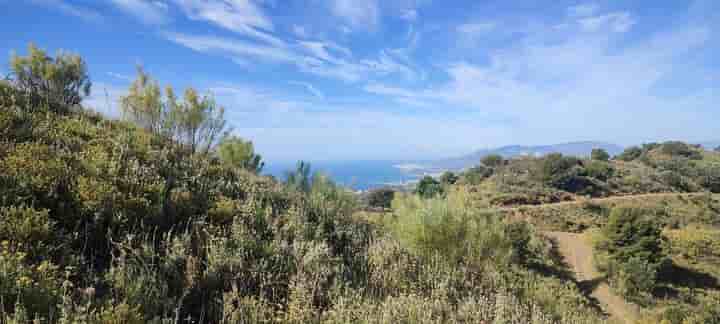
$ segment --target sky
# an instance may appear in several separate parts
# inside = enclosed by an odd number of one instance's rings
[[[477,149],[515,144],[534,145],[590,140],[603,141],[624,145],[672,139],[700,142],[720,139],[720,2],[715,0],[629,0],[625,1],[525,0],[509,1],[393,0],[0,0],[0,62],[8,62],[13,52],[24,55],[30,41],[53,54],[62,49],[84,56],[94,87],[84,104],[111,116],[119,116],[117,102],[134,78],[136,67],[141,66],[164,86],[173,86],[178,92],[190,86],[214,97],[226,110],[226,115],[236,134],[253,141],[259,153],[268,161],[321,160],[401,160],[442,158],[463,155]],[[0,73],[7,76],[10,67],[0,63]]]

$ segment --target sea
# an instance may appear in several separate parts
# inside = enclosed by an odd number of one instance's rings
[[[364,191],[387,186],[401,186],[410,184],[417,181],[421,177],[429,173],[426,167],[418,162],[414,161],[318,161],[314,162],[310,161],[311,173],[318,171],[330,177],[337,183],[341,185],[357,191]],[[284,180],[288,171],[294,170],[296,166],[296,162],[288,163],[290,162],[278,163],[266,162],[263,174],[271,175],[279,179]]]

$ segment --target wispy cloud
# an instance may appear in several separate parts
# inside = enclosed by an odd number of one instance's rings
[[[171,41],[199,52],[224,54],[229,57],[249,57],[258,60],[273,62],[292,63],[303,59],[288,50],[282,48],[269,46],[260,45],[233,39],[222,38],[213,36],[197,36],[175,33],[163,33],[164,37]]]
[[[628,31],[635,23],[635,21],[628,12],[616,12],[603,15],[583,18],[578,20],[578,22],[584,31],[595,32],[607,28],[614,32],[623,33]]]
[[[246,59],[284,64],[295,65],[299,71],[330,78],[338,79],[348,82],[356,82],[374,76],[403,75],[408,79],[418,78],[415,70],[400,60],[391,52],[382,50],[376,58],[354,59],[349,49],[331,42],[299,42],[297,46],[280,47],[260,45],[235,39],[230,39],[211,36],[200,36],[175,33],[162,33],[166,39],[199,52],[222,55],[247,63]]]
[[[97,12],[91,9],[67,3],[62,0],[30,0],[31,3],[44,6],[58,10],[68,15],[74,16],[82,19],[89,22],[97,23],[102,21],[103,16]]]
[[[463,24],[457,27],[457,32],[473,35],[475,36],[491,32],[496,29],[497,24],[493,22],[477,22],[471,23]]]
[[[136,17],[144,23],[152,25],[159,25],[168,23],[170,21],[170,17],[168,13],[168,5],[162,1],[156,0],[110,0],[113,4],[122,10]]]
[[[331,9],[333,14],[343,19],[354,28],[363,28],[371,30],[375,29],[379,22],[381,14],[377,0],[365,0],[361,1],[353,0],[332,0]]]
[[[263,12],[262,8],[251,0],[235,0],[231,1],[221,0],[174,0],[182,9],[185,14],[192,20],[206,21],[221,27],[268,43],[277,46],[284,46],[285,42],[267,32],[273,30],[274,26],[271,20]]]
[[[325,97],[323,93],[311,84],[307,82],[295,81],[291,81],[288,83],[304,87],[305,89],[316,97],[322,99],[326,98]]]

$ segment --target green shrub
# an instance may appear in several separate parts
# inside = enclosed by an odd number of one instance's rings
[[[505,239],[504,226],[497,215],[480,212],[471,207],[468,195],[461,191],[453,191],[445,198],[435,198],[425,199],[411,195],[397,195],[393,203],[393,217],[390,226],[395,236],[403,246],[420,255],[428,257],[435,255],[441,255],[449,260],[475,262],[480,262],[492,259],[501,264],[511,254],[510,243]]]
[[[379,188],[381,189],[376,189],[369,192],[367,197],[369,206],[377,208],[390,208],[395,194],[395,190],[388,188]]]
[[[620,154],[615,158],[618,160],[625,161],[627,162],[632,161],[637,159],[643,154],[643,150],[640,148],[636,146],[632,146],[627,148]]]
[[[476,185],[480,184],[484,180],[490,177],[493,173],[493,169],[481,165],[470,168],[462,173],[461,177],[465,184]]]
[[[496,168],[501,166],[505,163],[505,159],[500,155],[496,154],[491,154],[482,158],[481,161],[482,165],[492,168]]]
[[[688,158],[693,160],[697,160],[702,159],[701,153],[696,149],[685,143],[677,141],[669,141],[661,144],[661,151],[665,154],[674,157],[681,157]]]
[[[600,148],[593,148],[591,152],[591,158],[592,160],[603,161],[608,161],[610,157],[609,153],[605,150]]]
[[[606,271],[614,286],[625,296],[631,298],[638,298],[652,291],[657,283],[658,274],[667,269],[669,262],[659,224],[648,216],[648,211],[634,207],[616,207],[611,212],[607,223],[601,231],[602,237],[595,245],[596,254],[603,255],[597,259],[606,259],[607,263],[602,266]]]
[[[415,193],[421,197],[426,198],[432,198],[443,194],[444,190],[440,182],[439,182],[430,176],[425,176],[418,182],[415,189]]]

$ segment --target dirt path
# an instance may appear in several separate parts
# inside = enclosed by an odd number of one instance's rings
[[[630,200],[642,198],[649,198],[678,197],[680,196],[685,197],[689,197],[706,195],[708,193],[700,192],[693,193],[658,193],[644,194],[620,196],[615,196],[603,198],[593,198],[586,201],[597,203],[611,201],[617,201]],[[503,211],[510,211],[524,209],[537,209],[551,207],[556,207],[572,205],[579,205],[585,201],[574,200],[572,201],[567,201],[535,205],[521,205],[505,207],[496,208]],[[715,197],[719,196],[714,194]]]
[[[583,234],[579,234],[560,232],[545,232],[547,236],[556,240],[558,249],[568,265],[574,271],[576,279],[581,289],[599,301],[604,311],[608,313],[612,322],[623,323],[633,323],[637,318],[637,314],[638,310],[633,306],[629,304],[622,298],[612,293],[609,286],[597,272],[594,267],[592,259],[592,247]]]

